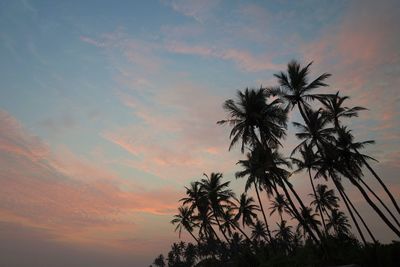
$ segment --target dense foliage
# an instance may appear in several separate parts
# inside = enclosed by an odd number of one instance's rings
[[[309,82],[309,70],[311,63],[304,67],[292,60],[287,67],[287,71],[275,74],[279,86],[238,91],[236,99],[228,99],[223,106],[229,117],[217,123],[231,127],[229,150],[238,144],[242,153],[246,153],[245,158],[237,162],[242,169],[236,173],[236,178],[246,179],[244,191],[238,198],[231,189],[229,181],[223,181],[222,173],[213,173],[191,183],[186,189],[186,196],[180,200],[182,204],[172,221],[179,233],[184,229],[192,236],[194,243],[174,243],[166,258],[161,254],[153,261],[155,266],[326,266],[354,263],[363,266],[393,266],[400,261],[400,243],[381,245],[347,193],[348,186],[354,186],[381,220],[393,233],[396,238],[400,238],[399,207],[390,191],[368,162],[374,158],[361,153],[362,148],[374,141],[357,142],[349,128],[343,124],[342,119],[356,117],[363,107],[346,107],[345,102],[349,98],[338,93],[328,94],[314,93],[318,88],[327,86],[325,80],[331,75],[326,73]],[[302,122],[291,122],[297,131],[295,135],[300,142],[287,158],[280,153],[287,131],[289,112],[299,111]],[[309,180],[311,201],[308,205],[299,195],[290,181],[303,178]],[[386,204],[362,176],[366,167],[380,185],[390,201]],[[259,196],[265,192],[270,202],[268,211]],[[270,216],[276,212],[279,216],[279,221],[273,223]],[[251,189],[255,191],[254,199],[246,193]],[[347,213],[356,229],[351,229]],[[351,232],[356,231],[360,241]]]

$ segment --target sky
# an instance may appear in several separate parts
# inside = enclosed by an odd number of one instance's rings
[[[348,106],[360,105],[369,108],[356,119],[346,122],[359,140],[376,139],[376,144],[365,151],[380,161],[372,164],[400,202],[400,119],[400,28],[400,1],[222,1],[217,0],[187,1],[174,0],[146,1],[58,1],[0,0],[0,266],[97,266],[148,266],[159,253],[166,253],[171,243],[180,240],[170,221],[178,206],[178,201],[185,193],[184,186],[204,173],[221,172],[239,195],[243,190],[243,181],[235,181],[236,162],[244,157],[237,148],[228,153],[229,128],[216,125],[216,121],[226,118],[222,105],[223,101],[234,97],[238,89],[277,85],[272,75],[283,69],[292,58],[305,64],[313,60],[311,77],[326,72],[333,74],[325,91],[351,96]],[[396,236],[381,223],[356,191],[348,186],[348,192],[380,240],[389,243]],[[311,190],[307,179],[301,175],[292,182],[305,199]],[[298,143],[290,126],[284,152]],[[381,190],[366,171],[366,179],[382,194]],[[299,113],[293,112],[290,120],[300,121]],[[182,239],[189,242],[191,238],[183,233]]]

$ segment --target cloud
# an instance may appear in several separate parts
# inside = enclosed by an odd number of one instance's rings
[[[188,17],[194,18],[197,22],[204,23],[208,19],[210,19],[212,15],[211,11],[217,7],[220,1],[218,0],[207,0],[199,1],[191,0],[187,1],[183,0],[165,0],[164,3],[172,7],[176,11]]]
[[[84,244],[90,243],[105,246],[120,246],[118,241],[120,233],[129,232],[133,237],[141,235],[137,233],[138,226],[135,222],[140,213],[163,215],[171,214],[175,210],[179,192],[171,188],[161,187],[151,190],[131,182],[123,180],[110,170],[92,163],[85,159],[76,156],[65,147],[57,150],[51,149],[38,138],[26,131],[22,125],[13,117],[5,111],[0,111],[0,215],[1,221],[47,232],[51,234],[56,241]],[[122,187],[131,188],[123,191]]]

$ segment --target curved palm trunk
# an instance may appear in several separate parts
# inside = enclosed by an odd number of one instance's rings
[[[283,179],[284,183],[286,183],[289,188],[294,195],[303,210],[306,210],[306,208],[303,203],[301,199],[297,193],[294,189],[292,185],[285,179]],[[322,235],[318,227],[314,222],[310,221],[319,238],[322,239]]]
[[[357,187],[365,199],[368,203],[381,218],[392,231],[399,237],[400,237],[400,232],[387,218],[382,212],[375,204],[370,198],[363,188],[361,186],[352,176],[348,177],[353,184]]]
[[[210,223],[209,228],[210,230],[211,228],[212,234],[213,235],[214,235],[219,242],[222,243],[221,239],[219,237],[214,229]]]
[[[350,199],[347,195],[345,191],[343,191],[343,194],[346,198],[348,202],[352,208],[355,212],[358,217],[361,221],[371,238],[374,243],[377,243],[377,241],[367,225],[362,217],[352,203]]]
[[[291,210],[292,210],[294,214],[293,214],[297,219],[304,227],[304,228],[309,234],[316,244],[320,244],[319,240],[317,239],[312,230],[308,227],[307,223],[305,223],[293,202],[289,193],[284,183],[281,183],[281,186],[285,194],[285,195],[289,202],[291,206]],[[275,189],[276,191],[276,188]]]
[[[368,189],[381,204],[391,216],[398,226],[400,227],[400,223],[390,210],[385,204],[379,196],[370,188],[366,182],[361,179],[359,179],[364,186]]]
[[[353,150],[360,156],[363,161],[363,162],[369,170],[378,181],[385,191],[391,200],[397,211],[400,215],[400,208],[397,203],[395,199],[389,190],[384,183],[377,174],[368,163],[362,156],[358,151],[359,150],[355,149]]]
[[[345,197],[341,188],[341,187],[335,177],[332,177],[332,179],[336,187],[339,192],[346,207],[353,221],[354,225],[355,225],[360,236],[365,246],[367,245],[367,243],[359,225],[353,213],[350,208],[346,198]]]
[[[262,203],[260,198],[259,193],[257,186],[257,185],[254,181],[254,185],[256,192],[256,193],[260,206],[263,216],[266,226],[267,233],[269,238],[270,243],[272,243],[272,238],[269,228],[265,214]]]
[[[327,233],[328,235],[328,232],[326,226],[325,221],[322,210],[319,204],[317,202],[317,205],[319,212],[321,216],[321,218],[326,235]],[[312,187],[314,193],[314,197],[317,198],[317,196],[315,188],[311,174],[311,170],[309,168],[308,170],[309,176]]]

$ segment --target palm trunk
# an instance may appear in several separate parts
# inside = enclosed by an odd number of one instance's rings
[[[291,206],[291,208],[294,214],[293,215],[298,218],[297,219],[303,226],[305,230],[309,233],[310,237],[313,239],[316,244],[320,244],[319,240],[316,237],[312,231],[304,221],[302,217],[298,211],[292,200],[288,191],[284,183],[282,181],[281,185],[286,197],[288,200]],[[276,188],[275,189],[276,191]]]
[[[199,240],[195,237],[191,231],[187,230],[189,233],[198,244],[200,244]]]
[[[390,210],[385,204],[379,196],[369,187],[367,183],[360,178],[359,180],[361,181],[361,182],[374,196],[382,205],[391,216],[399,227],[400,227],[400,223]]]
[[[375,204],[370,198],[363,188],[361,186],[353,177],[349,176],[350,181],[357,187],[365,199],[368,203],[381,218],[394,233],[399,237],[400,237],[400,232],[387,218],[382,212]]]
[[[220,243],[222,243],[221,239],[219,237],[216,232],[213,228],[211,224],[209,226],[210,230],[211,228],[212,233]]]
[[[257,185],[254,181],[254,185],[256,192],[256,193],[260,206],[263,216],[265,222],[266,228],[270,243],[272,243],[272,238],[269,228],[265,214],[262,203],[260,198],[259,193],[257,186]]]
[[[342,191],[341,186],[338,182],[335,177],[332,177],[332,179],[336,187],[339,192],[346,207],[353,221],[354,225],[355,225],[360,236],[365,246],[367,246],[367,243],[363,234],[360,227],[359,226],[357,221],[355,218],[353,213],[350,208],[346,198],[345,197]]]
[[[322,210],[319,204],[317,202],[317,205],[319,212],[321,216],[321,218],[326,235],[327,233],[328,235],[328,233],[325,222]],[[314,195],[317,200],[317,196],[315,188],[311,174],[311,170],[309,168],[308,170],[309,176],[312,187],[314,194]]]
[[[296,191],[294,189],[292,185],[285,179],[283,179],[284,183],[286,183],[291,191],[294,195],[303,210],[306,210],[306,208],[303,203],[301,199],[298,195]],[[314,222],[310,221],[320,240],[321,238],[322,240],[322,235],[318,227]]]
[[[354,148],[355,152],[360,156],[363,161],[363,162],[367,167],[369,170],[378,181],[380,184],[384,189],[387,194],[391,200],[397,211],[400,215],[400,208],[397,203],[395,199],[384,183],[377,174],[368,163],[364,158],[358,151],[358,150]]]
[[[343,191],[343,193],[347,200],[350,205],[355,212],[358,217],[361,221],[371,238],[376,245],[377,241],[367,225],[362,217],[354,206],[351,201],[347,195],[345,191]]]
[[[219,228],[228,244],[230,243],[229,240],[226,235],[224,230],[222,228],[217,216],[215,212],[215,209],[214,211],[214,217],[216,220],[219,227]]]

